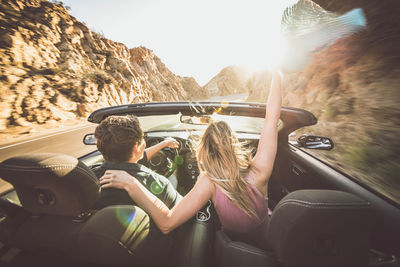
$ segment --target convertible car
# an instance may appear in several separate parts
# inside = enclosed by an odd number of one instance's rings
[[[222,229],[211,201],[186,224],[172,232],[171,242],[167,244],[162,238],[153,241],[156,247],[163,247],[164,252],[144,257],[136,240],[150,238],[143,229],[151,228],[151,219],[140,207],[129,205],[115,205],[96,210],[93,206],[101,192],[98,180],[93,171],[105,160],[93,145],[93,152],[78,159],[58,154],[27,154],[7,159],[0,164],[0,177],[13,185],[14,189],[0,195],[0,266],[7,266],[231,266],[258,266],[269,267],[304,266],[310,267],[375,266],[399,266],[397,258],[400,254],[400,205],[308,153],[312,149],[333,150],[333,141],[328,137],[308,135],[303,135],[295,141],[290,141],[289,136],[294,131],[317,123],[315,116],[307,111],[294,108],[282,107],[279,125],[278,152],[268,189],[268,204],[270,211],[270,219],[268,227],[268,242],[261,247],[254,245],[251,239],[246,240]],[[146,163],[147,167],[168,178],[181,194],[185,195],[193,186],[199,174],[195,153],[196,143],[209,122],[223,119],[230,124],[239,139],[256,152],[265,114],[265,105],[256,103],[182,102],[148,103],[124,105],[100,109],[92,113],[87,120],[98,124],[109,115],[138,115],[148,146],[154,145],[168,137],[174,137],[180,144],[178,149],[165,148]],[[88,133],[82,141],[89,146],[97,142],[92,133]],[[140,225],[132,223],[135,216],[142,218]]]

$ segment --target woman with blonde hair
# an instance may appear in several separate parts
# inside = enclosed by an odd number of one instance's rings
[[[281,85],[282,75],[277,71],[273,71],[271,86],[267,101],[265,120],[255,156],[251,159],[251,153],[242,146],[227,123],[222,121],[211,123],[203,135],[198,148],[197,157],[200,174],[195,185],[187,195],[176,205],[171,210],[132,176],[123,171],[108,170],[100,180],[103,188],[112,187],[125,189],[133,200],[149,214],[163,233],[168,233],[191,218],[211,199],[214,205],[224,230],[236,233],[251,234],[265,239],[266,230],[268,222],[268,210],[266,198],[268,182],[271,175],[277,150],[278,122],[280,117],[281,101]]]

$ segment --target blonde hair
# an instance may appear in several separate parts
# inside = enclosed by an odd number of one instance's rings
[[[244,144],[239,142],[237,138],[233,133],[231,128],[225,121],[218,121],[210,124],[204,133],[198,147],[197,154],[198,165],[201,172],[206,173],[228,198],[249,216],[254,218],[259,219],[256,210],[255,204],[250,197],[249,190],[253,190],[246,178],[250,167],[252,155],[252,151],[244,147]]]

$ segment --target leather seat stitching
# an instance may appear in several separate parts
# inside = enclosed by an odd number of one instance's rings
[[[305,207],[317,209],[336,209],[345,208],[349,209],[366,208],[370,208],[370,207],[369,203],[362,205],[352,205],[354,206],[348,205],[331,205],[333,206],[325,205],[313,205],[313,203],[309,204],[305,203],[293,202],[284,202],[286,203],[281,203],[278,208],[279,208],[285,205],[289,205],[291,204],[300,206]]]
[[[229,247],[236,248],[245,252],[251,253],[257,255],[262,256],[266,256],[266,254],[260,251],[257,251],[251,250],[245,247],[240,245],[240,243],[232,243],[232,241],[229,245]]]

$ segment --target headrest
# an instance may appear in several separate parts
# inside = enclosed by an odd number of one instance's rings
[[[51,214],[69,216],[76,216],[88,210],[96,201],[100,194],[100,187],[98,179],[92,171],[84,164],[75,158],[66,155],[45,153],[12,157],[0,163],[0,177],[13,185],[16,192],[23,207],[30,212],[34,214]]]
[[[372,225],[372,219],[371,208],[369,203],[349,193],[329,190],[299,190],[289,194],[280,201],[273,211],[268,230],[268,245],[277,253],[279,261],[285,266],[305,266],[309,267],[316,266],[366,266],[368,259],[370,229]]]

